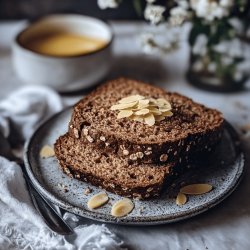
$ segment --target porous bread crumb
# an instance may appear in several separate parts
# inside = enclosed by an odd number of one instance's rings
[[[163,166],[156,166],[152,164],[144,164],[138,165],[134,164],[128,165],[127,161],[124,159],[111,154],[102,154],[93,148],[92,144],[83,144],[78,140],[66,134],[58,139],[55,144],[55,151],[58,159],[63,170],[68,169],[68,173],[72,175],[74,173],[81,173],[81,179],[85,180],[97,186],[101,186],[107,190],[123,195],[144,198],[148,198],[157,195],[159,195],[166,177],[169,176],[170,167],[171,169],[174,164],[167,164]],[[96,158],[101,158],[97,163],[95,160]]]

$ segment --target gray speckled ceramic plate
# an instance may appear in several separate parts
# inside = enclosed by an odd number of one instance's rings
[[[87,208],[86,204],[90,196],[100,191],[101,189],[88,184],[68,177],[59,169],[58,163],[55,157],[45,159],[41,159],[39,155],[40,149],[45,145],[52,145],[58,137],[66,132],[72,110],[69,108],[56,115],[39,127],[26,145],[25,150],[25,165],[28,173],[37,190],[45,197],[53,203],[66,210],[84,217],[104,222],[135,225],[147,225],[168,223],[177,221],[194,216],[208,210],[218,204],[233,192],[239,183],[244,171],[244,156],[237,145],[237,136],[232,128],[228,123],[226,126],[221,144],[217,148],[212,161],[213,167],[213,171],[209,171],[199,177],[199,182],[212,184],[214,189],[207,194],[195,196],[189,196],[188,202],[182,206],[176,206],[175,199],[167,198],[167,194],[162,194],[162,196],[156,199],[145,201],[134,200],[135,208],[128,216],[118,219],[111,216],[110,213],[112,204],[109,203],[98,209],[91,211]],[[121,198],[120,196],[108,193],[112,203]],[[88,195],[84,195],[84,190],[89,187],[94,191]],[[65,192],[61,185],[67,186],[68,192]],[[143,211],[140,210],[143,206]]]

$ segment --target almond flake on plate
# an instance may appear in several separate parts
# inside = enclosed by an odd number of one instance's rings
[[[108,202],[109,198],[107,194],[105,192],[101,192],[91,197],[88,202],[87,205],[89,209],[94,209],[99,207],[103,205]]]
[[[40,151],[40,157],[45,158],[53,157],[55,154],[54,149],[50,146],[49,145],[45,145],[45,147],[44,145]]]
[[[178,193],[176,200],[176,204],[180,206],[185,204],[187,202],[187,198],[185,194],[181,193]]]
[[[188,185],[181,188],[180,191],[181,193],[191,195],[198,195],[207,193],[211,191],[213,187],[212,185],[208,184],[190,184],[192,185]]]
[[[127,215],[128,214],[133,210],[134,206],[133,202],[129,199],[128,198],[124,198],[124,199],[118,201],[112,206],[111,215],[117,217],[122,217]]]

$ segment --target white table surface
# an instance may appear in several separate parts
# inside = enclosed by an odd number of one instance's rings
[[[246,166],[246,175],[239,187],[234,193],[221,204],[207,212],[191,219],[176,223],[162,226],[138,227],[108,225],[108,227],[127,243],[130,249],[152,250],[156,249],[197,250],[209,249],[214,250],[228,250],[232,249],[241,250],[246,250],[250,249],[250,172],[250,136],[242,136],[242,140],[247,157]],[[197,89],[187,83],[184,76],[188,60],[188,47],[186,43],[182,43],[179,50],[170,55],[152,56],[142,54],[139,45],[137,41],[138,35],[145,27],[142,23],[130,22],[112,22],[112,26],[115,33],[114,49],[115,61],[114,67],[108,78],[112,78],[118,76],[128,76],[148,81],[172,91],[177,91],[207,105],[218,109],[222,111],[226,119],[233,124],[235,128],[239,130],[241,126],[250,123],[250,91],[246,91],[241,93],[227,94],[212,93]],[[10,44],[16,33],[19,30],[26,24],[22,21],[17,22],[0,22],[0,98],[3,98],[17,88],[23,85],[17,77],[12,67]],[[69,103],[73,103],[80,98],[81,94],[72,96],[62,97]],[[91,221],[87,221],[83,220],[83,223],[94,223]]]

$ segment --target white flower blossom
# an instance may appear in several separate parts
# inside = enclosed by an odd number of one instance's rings
[[[207,45],[208,39],[204,34],[200,34],[196,39],[195,43],[192,50],[193,54],[198,55],[204,56],[207,52]]]
[[[249,72],[250,66],[250,58],[246,58],[245,60],[237,64],[236,67],[237,71],[239,71],[245,74],[246,75],[250,76],[250,70]]]
[[[235,38],[229,41],[230,51],[228,51],[229,56],[234,57],[244,57],[244,54],[243,45],[239,38]]]
[[[185,0],[176,0],[176,2],[178,5],[180,7],[187,10],[190,6],[189,7],[189,2]]]
[[[187,10],[180,6],[179,6],[172,8],[170,11],[170,23],[173,25],[178,25],[182,24],[185,20],[187,20],[189,16],[189,12]]]
[[[208,72],[213,73],[215,72],[217,67],[216,64],[217,63],[211,62],[210,62],[207,67]]]
[[[224,16],[228,16],[229,15],[229,11],[226,9],[218,5],[215,5],[212,11],[212,13],[210,13],[210,15],[211,21],[215,19],[216,18],[220,19],[224,17]]]
[[[202,18],[206,19],[208,21],[212,21],[217,18],[220,19],[223,17],[228,16],[231,8],[233,4],[233,0],[217,0],[219,1],[211,0],[190,0],[191,4],[191,8],[195,11],[196,16]]]
[[[146,0],[146,2],[151,4],[155,2],[157,0]]]
[[[213,50],[217,52],[222,54],[227,53],[228,45],[227,41],[224,41],[220,42],[220,43],[213,46]]]
[[[102,9],[113,8],[117,8],[119,4],[120,3],[116,0],[98,0],[98,2],[97,2],[99,7]]]
[[[226,65],[230,65],[233,64],[234,60],[233,62],[233,58],[227,55],[225,55],[221,57],[221,60],[222,64],[228,66]]]
[[[139,38],[140,45],[143,51],[148,54],[168,53],[174,51],[177,47],[178,42],[177,44],[178,38],[179,40],[178,34],[174,34],[172,30],[171,30],[169,36],[164,36],[164,40],[163,37],[162,38],[161,33],[149,33],[149,32],[141,34]]]
[[[243,29],[244,29],[242,20],[239,19],[239,18],[233,17],[235,18],[231,18],[228,20],[231,25],[233,26],[234,30],[237,34],[241,34],[243,33]]]
[[[144,15],[145,19],[150,21],[151,23],[155,25],[159,23],[163,20],[163,14],[166,9],[165,7],[158,5],[147,4],[147,5],[144,11]]]
[[[204,65],[202,61],[198,60],[194,62],[192,66],[192,69],[196,72],[202,71],[204,69]]]
[[[234,0],[220,0],[220,5],[223,7],[227,7],[225,8],[229,7],[229,8],[234,4]]]
[[[149,33],[145,33],[140,36],[140,40],[139,41],[143,51],[148,54],[152,53],[156,48],[154,40],[154,38],[153,34]]]
[[[237,81],[241,81],[243,77],[243,73],[239,71],[236,71],[233,76],[234,80]]]
[[[213,50],[219,53],[228,55],[228,56],[233,58],[240,57],[244,57],[244,53],[245,54],[242,42],[237,38],[235,38],[231,40],[226,40],[221,42],[218,44],[214,46],[213,45]]]

